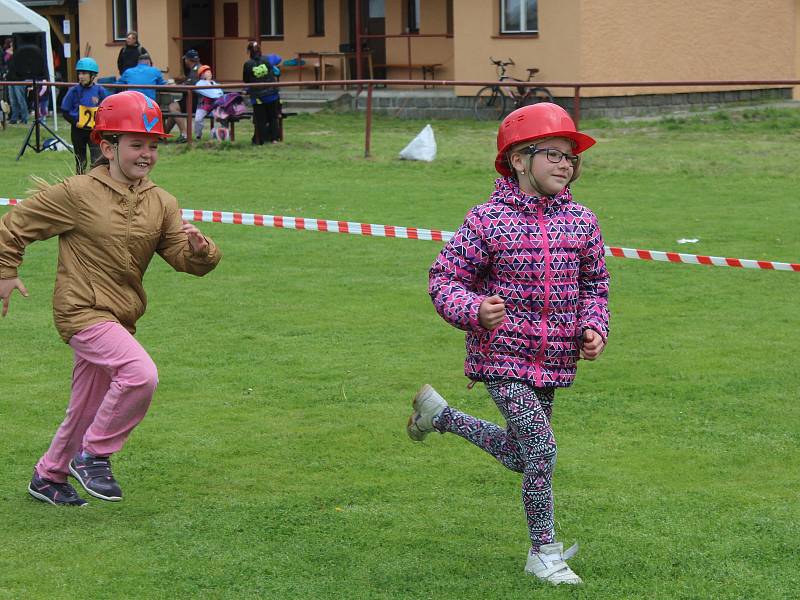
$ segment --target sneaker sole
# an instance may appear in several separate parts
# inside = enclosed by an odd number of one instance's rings
[[[73,467],[71,461],[69,465],[69,470],[72,475],[81,485],[86,492],[92,496],[99,499],[106,501],[113,502],[117,502],[122,500],[122,496],[105,496],[91,489],[86,485]]]
[[[419,430],[416,426],[414,418],[415,412],[409,417],[407,424],[407,428],[406,428],[408,436],[410,437],[412,441],[420,442],[423,441],[427,434],[427,432],[423,432]]]
[[[414,417],[418,414],[418,402],[422,396],[426,394],[430,390],[434,389],[428,384],[424,384],[422,388],[417,392],[412,402],[412,413],[409,418],[407,424],[407,434],[413,441],[422,442],[429,432],[420,431],[416,426]]]
[[[47,497],[39,493],[34,490],[29,486],[27,492],[34,498],[45,503],[47,503],[53,506],[75,506],[77,505],[59,504],[54,502]],[[78,506],[81,507],[88,506],[88,503]]]

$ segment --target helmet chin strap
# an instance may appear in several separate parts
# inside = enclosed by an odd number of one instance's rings
[[[136,180],[127,174],[123,168],[122,165],[119,154],[119,137],[116,137],[116,140],[113,145],[114,148],[117,167],[120,171],[126,178],[129,181],[136,181],[137,186],[141,180]]]
[[[532,164],[534,157],[531,153],[528,156],[528,166],[526,176],[527,174],[528,181],[531,186],[535,190],[540,194],[538,195],[544,195],[538,182],[533,174]]]

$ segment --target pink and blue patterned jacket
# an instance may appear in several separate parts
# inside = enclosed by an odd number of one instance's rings
[[[573,201],[568,187],[555,196],[529,196],[520,190],[516,181],[508,177],[497,179],[489,201],[470,210],[463,224],[438,255],[429,272],[429,292],[438,313],[453,326],[467,331],[465,373],[470,379],[480,381],[511,379],[528,382],[537,387],[567,387],[574,380],[581,336],[586,328],[600,333],[605,341],[609,332],[609,316],[607,305],[609,278],[604,259],[604,247],[597,219],[591,211]],[[496,330],[488,331],[479,324],[478,310],[483,299],[496,294],[505,301],[506,319]]]

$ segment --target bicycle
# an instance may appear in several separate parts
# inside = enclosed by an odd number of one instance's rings
[[[477,120],[497,120],[501,119],[512,110],[525,106],[542,102],[553,102],[553,95],[546,87],[533,87],[509,85],[493,85],[481,88],[476,95],[474,107],[475,116]],[[507,67],[516,65],[511,57],[507,61],[497,60],[490,56],[490,61],[497,67],[498,75],[498,81],[503,82],[507,81],[511,82],[526,83],[530,82],[539,71],[539,68],[527,68],[528,77],[525,81],[505,75]],[[507,105],[513,102],[513,108],[507,111]]]

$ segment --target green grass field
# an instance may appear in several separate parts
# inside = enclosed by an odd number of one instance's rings
[[[439,243],[202,223],[225,253],[219,268],[202,280],[173,272],[157,258],[144,280],[151,300],[137,336],[159,366],[161,383],[150,412],[113,464],[127,497],[117,505],[94,500],[87,510],[56,509],[32,500],[25,491],[34,465],[63,417],[69,392],[72,354],[56,335],[50,314],[57,241],[31,245],[21,272],[31,298],[14,297],[0,333],[0,598],[79,597],[156,598],[476,598],[794,598],[798,597],[800,420],[797,347],[800,274],[610,259],[612,336],[601,361],[581,364],[576,385],[557,394],[553,421],[560,449],[554,484],[558,536],[568,545],[579,540],[583,549],[570,563],[586,583],[581,589],[546,588],[522,574],[528,543],[518,477],[457,436],[430,436],[422,445],[409,442],[404,430],[412,396],[420,384],[430,381],[455,406],[484,418],[500,418],[481,385],[468,392],[463,374],[463,335],[436,316],[427,294],[427,269],[441,247]],[[789,262],[800,262],[799,111],[763,109],[645,123],[585,122],[600,143],[587,153],[585,175],[575,187],[576,198],[597,212],[608,245]],[[495,123],[433,122],[440,154],[432,164],[400,161],[396,155],[425,123],[377,118],[371,159],[363,159],[363,118],[325,114],[290,118],[284,145],[251,148],[245,124],[234,146],[165,147],[152,179],[177,196],[183,207],[350,220],[455,230],[470,207],[484,201],[492,187]],[[25,129],[0,131],[0,197],[20,197],[32,186],[27,176],[64,177],[73,168],[68,153],[32,153],[14,163]],[[679,238],[700,238],[697,244],[677,245]]]

